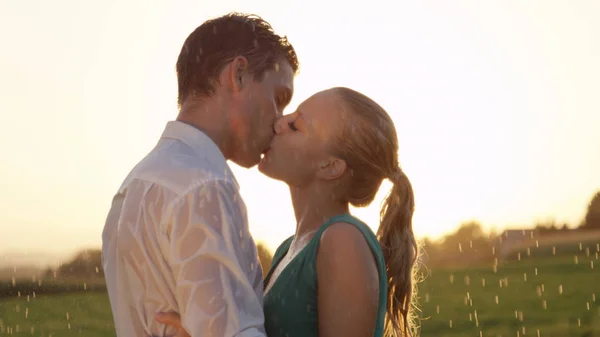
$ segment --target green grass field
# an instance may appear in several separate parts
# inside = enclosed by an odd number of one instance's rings
[[[587,257],[584,253],[575,264],[575,257],[561,257],[531,260],[524,259],[507,262],[498,266],[495,272],[493,267],[430,271],[431,275],[419,286],[420,303],[423,318],[421,322],[422,336],[543,336],[547,337],[584,336],[600,336],[600,303],[596,297],[600,295],[600,272],[596,256]]]
[[[521,259],[512,259],[499,265],[494,269],[492,265],[479,268],[467,268],[452,270],[432,270],[430,275],[419,285],[420,306],[422,310],[421,336],[443,336],[447,337],[470,336],[548,336],[600,336],[600,300],[600,266],[594,242],[591,254],[579,249],[579,245],[571,253],[559,255],[527,253],[522,254]],[[115,336],[108,298],[105,292],[82,292],[68,295],[47,295],[28,298],[24,296],[0,299],[0,336],[73,336],[102,337]]]
[[[108,296],[105,292],[82,292],[68,295],[47,295],[32,297],[23,296],[19,298],[0,299],[0,336],[42,336],[67,337],[71,336],[102,337],[115,336],[114,329]]]

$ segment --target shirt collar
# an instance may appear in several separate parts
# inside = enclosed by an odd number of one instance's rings
[[[166,126],[162,134],[161,139],[174,139],[182,142],[190,147],[200,156],[205,158],[212,163],[216,165],[217,169],[223,170],[226,176],[230,176],[238,188],[240,187],[223,154],[215,142],[201,130],[193,126],[180,121],[169,121]]]

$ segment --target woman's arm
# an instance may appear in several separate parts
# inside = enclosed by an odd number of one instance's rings
[[[371,337],[374,333],[377,315],[379,291],[378,273],[374,256],[363,234],[353,225],[346,223],[336,223],[327,228],[322,235],[317,256],[318,304],[319,337],[335,337],[339,336],[352,337]]]

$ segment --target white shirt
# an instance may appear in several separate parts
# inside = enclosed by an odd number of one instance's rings
[[[239,187],[224,157],[214,142],[198,129],[184,123],[174,121],[168,123],[158,144],[129,174],[115,196],[102,235],[103,264],[113,316],[118,337],[175,336],[175,329],[156,323],[155,314],[160,311],[177,311],[181,316],[183,325],[192,337],[218,336],[265,337],[263,309],[263,284],[256,246],[249,232],[246,207],[239,193]]]

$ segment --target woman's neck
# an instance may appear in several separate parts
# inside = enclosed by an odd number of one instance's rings
[[[315,231],[322,226],[325,221],[338,214],[349,213],[349,207],[347,202],[341,202],[330,193],[323,192],[319,192],[314,189],[309,188],[305,189],[290,187],[290,192],[296,220],[296,238],[300,237]]]

